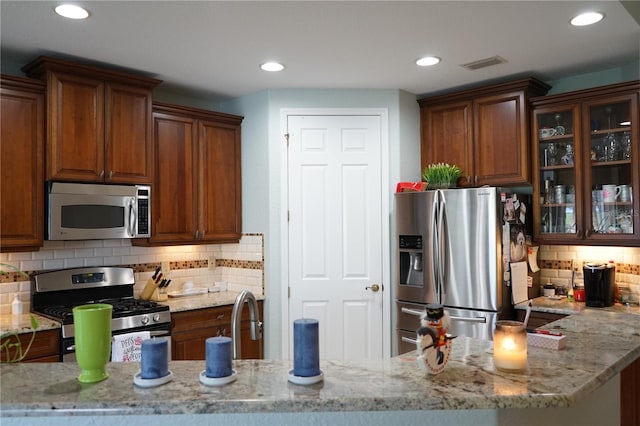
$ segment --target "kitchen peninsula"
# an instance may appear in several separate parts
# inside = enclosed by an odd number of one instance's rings
[[[2,398],[0,406],[3,426],[28,423],[35,426],[60,424],[75,425],[85,424],[89,415],[94,425],[123,425],[138,421],[151,422],[155,425],[208,423],[229,424],[399,424],[520,424],[614,424],[619,417],[619,372],[640,356],[640,329],[639,312],[618,313],[587,310],[547,325],[551,329],[567,334],[567,348],[559,351],[530,347],[527,373],[519,374],[497,372],[493,364],[490,342],[461,337],[456,339],[452,356],[444,372],[437,376],[429,376],[417,369],[413,352],[392,359],[352,361],[320,360],[325,379],[316,385],[302,386],[289,383],[287,377],[293,361],[281,360],[235,360],[234,367],[238,372],[238,380],[223,387],[208,387],[199,383],[198,375],[204,368],[204,361],[171,361],[173,381],[157,388],[138,388],[133,383],[133,376],[139,369],[138,363],[110,364],[107,369],[111,377],[102,382],[86,386],[77,382],[78,367],[75,363],[2,365],[0,369]]]

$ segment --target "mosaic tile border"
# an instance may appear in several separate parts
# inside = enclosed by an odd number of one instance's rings
[[[573,270],[577,271],[581,269],[587,261],[576,262],[569,260],[542,260],[538,262],[539,267],[543,269],[568,270]],[[616,272],[619,273],[635,275],[640,275],[640,265],[634,264],[616,263]]]
[[[216,267],[223,267],[258,270],[264,270],[264,260],[260,261],[253,261],[226,259],[216,259]],[[183,270],[208,268],[209,264],[208,259],[197,260],[169,262],[170,270]],[[161,266],[162,262],[153,262],[149,263],[135,264],[111,265],[115,266],[132,268],[135,273],[152,272],[157,268]],[[0,274],[0,283],[6,283],[27,281],[22,273],[16,272],[9,272]],[[29,275],[36,272],[45,272],[43,271],[24,271]]]

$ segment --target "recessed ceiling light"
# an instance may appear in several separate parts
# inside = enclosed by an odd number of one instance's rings
[[[597,12],[588,12],[579,15],[575,17],[570,21],[571,25],[578,26],[585,26],[590,25],[596,23],[600,21],[604,18],[604,14]]]
[[[274,72],[281,71],[284,69],[284,65],[281,64],[277,62],[266,62],[261,65],[260,68],[265,71]]]
[[[56,13],[64,17],[72,19],[84,19],[89,16],[89,12],[85,9],[79,6],[71,4],[63,4],[56,7],[55,10]]]
[[[423,57],[415,61],[418,66],[431,66],[439,63],[441,60],[440,58],[433,56],[426,56],[428,57]]]

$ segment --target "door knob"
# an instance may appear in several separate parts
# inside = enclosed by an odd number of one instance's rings
[[[374,292],[378,292],[380,290],[380,286],[377,284],[373,284],[372,286],[368,286],[364,288],[368,290],[370,289]]]

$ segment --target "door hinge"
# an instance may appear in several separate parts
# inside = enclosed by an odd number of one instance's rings
[[[287,214],[287,222],[291,221],[290,220],[290,212],[288,209]]]
[[[292,288],[288,287],[288,298],[292,297],[291,296],[291,289]]]
[[[289,146],[289,138],[290,134],[288,133],[284,134],[284,135],[287,146],[288,148]]]

